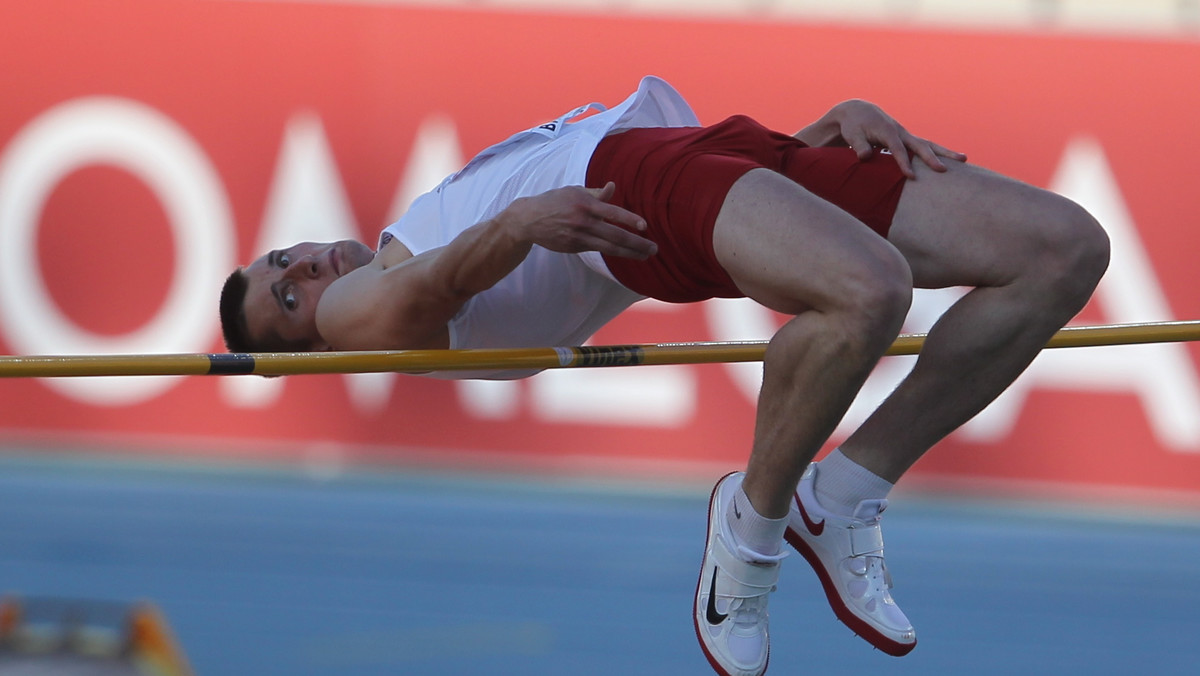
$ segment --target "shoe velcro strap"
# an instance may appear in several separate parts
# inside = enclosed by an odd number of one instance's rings
[[[878,524],[863,528],[853,528],[847,529],[850,537],[851,556],[859,556],[883,551],[884,546],[881,529]]]
[[[773,563],[755,563],[743,560],[724,546],[718,545],[713,548],[712,554],[715,561],[721,569],[722,578],[734,581],[747,588],[747,595],[756,595],[768,592],[778,581],[780,566],[777,561]]]

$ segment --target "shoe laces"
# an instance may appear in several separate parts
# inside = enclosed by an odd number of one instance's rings
[[[741,628],[757,628],[760,624],[760,616],[766,615],[767,594],[757,596],[741,597],[732,597],[727,613],[734,626]],[[770,591],[774,591],[773,585]]]
[[[867,566],[865,577],[872,578],[882,577],[884,583],[887,589],[891,589],[893,585],[892,577],[886,565],[882,552],[866,554],[861,556],[866,560]]]

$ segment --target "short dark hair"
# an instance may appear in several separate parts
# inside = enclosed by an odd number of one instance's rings
[[[250,338],[245,313],[244,303],[248,285],[248,279],[241,267],[231,273],[224,282],[220,297],[220,318],[223,336],[227,349],[231,352],[240,353],[264,351]]]
[[[222,289],[219,306],[223,337],[228,350],[235,353],[290,352],[306,352],[312,350],[312,345],[306,340],[288,341],[273,333],[255,340],[250,334],[245,311],[245,302],[249,279],[242,268],[237,268],[227,278]]]

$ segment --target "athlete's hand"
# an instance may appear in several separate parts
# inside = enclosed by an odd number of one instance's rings
[[[867,159],[876,147],[886,148],[894,157],[902,172],[909,178],[916,177],[910,157],[910,152],[935,171],[944,172],[947,168],[942,158],[965,161],[966,155],[914,135],[909,132],[893,118],[877,106],[866,101],[856,99],[843,102],[836,105],[820,119],[796,134],[796,138],[814,146],[847,145],[856,152],[860,159]]]
[[[500,216],[514,228],[519,238],[557,252],[568,253],[595,251],[603,254],[643,260],[657,252],[655,243],[637,234],[646,230],[646,222],[640,216],[609,202],[615,191],[615,184],[609,182],[605,187],[597,189],[569,186],[514,201]]]

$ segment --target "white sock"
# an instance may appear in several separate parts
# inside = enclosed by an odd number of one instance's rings
[[[736,540],[741,544],[752,551],[769,557],[778,555],[782,548],[783,537],[788,523],[788,518],[770,519],[762,516],[755,510],[743,489],[739,487],[732,500],[726,515],[727,521]]]
[[[819,463],[814,488],[817,499],[821,506],[834,513],[844,516],[852,516],[861,500],[886,498],[894,485],[844,456],[839,448],[835,450]]]

